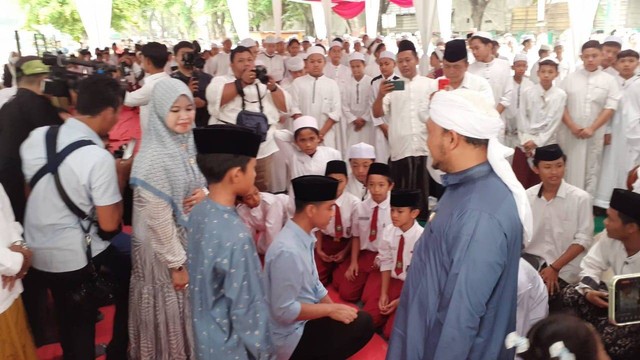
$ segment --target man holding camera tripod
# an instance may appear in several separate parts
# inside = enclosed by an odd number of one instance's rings
[[[173,50],[178,68],[171,76],[184,82],[190,88],[193,93],[196,110],[196,117],[195,122],[197,127],[201,127],[207,125],[210,115],[207,109],[206,89],[212,80],[212,76],[197,68],[196,63],[198,59],[202,61],[199,54],[195,52],[194,45],[190,42],[186,41],[182,41],[175,45]]]

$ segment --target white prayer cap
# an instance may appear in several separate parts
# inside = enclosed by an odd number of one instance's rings
[[[554,49],[559,47],[563,47],[565,45],[562,42],[558,41],[554,44]]]
[[[380,60],[384,58],[392,59],[395,63],[396,59],[395,55],[393,52],[389,51],[384,51],[382,52],[381,52],[378,58]]]
[[[487,39],[492,41],[493,40],[493,36],[488,32],[484,31],[480,31],[473,33],[472,37],[479,37]]]
[[[559,61],[554,57],[548,56],[544,58],[539,60],[538,63],[540,63],[544,61],[551,61],[555,63],[555,64],[559,64]]]
[[[467,89],[458,89],[451,91],[439,91],[435,93],[431,101],[429,111],[431,120],[444,129],[454,131],[461,135],[478,139],[489,139],[487,155],[489,163],[498,177],[504,182],[511,192],[516,204],[520,220],[523,226],[523,242],[527,244],[532,233],[532,214],[527,195],[523,187],[516,177],[506,157],[511,156],[514,150],[501,144],[497,138],[504,129],[504,123],[499,114],[495,109],[493,103],[488,103],[479,92]]]
[[[304,60],[300,57],[296,56],[288,58],[285,62],[285,67],[290,71],[301,71],[304,67]]]
[[[239,42],[239,43],[240,46],[249,47],[247,48],[251,47],[256,46],[256,43],[254,39],[250,38],[246,38]]]
[[[619,44],[621,47],[623,43],[623,39],[621,37],[613,35],[610,35],[612,36],[608,36],[604,41],[603,44],[610,42],[614,42]]]
[[[305,36],[303,39],[303,42],[313,42],[315,39],[313,37],[309,36]]]
[[[330,44],[329,48],[337,47],[342,48],[343,45],[344,44],[338,41],[332,41]]]
[[[514,56],[513,62],[514,64],[519,61],[521,61],[528,62],[528,58],[526,54],[522,53],[519,53]]]
[[[551,50],[550,46],[546,44],[542,44],[542,46],[541,44],[539,50],[546,51],[551,51]]]
[[[377,39],[375,40],[384,41],[385,37],[381,35],[379,35],[375,38]]]
[[[314,117],[305,115],[293,120],[293,129],[294,133],[300,129],[303,128],[312,128],[318,130],[318,125],[317,121]]]
[[[532,35],[526,34],[528,35],[523,35],[521,39],[521,43],[523,43],[527,40],[533,40],[534,38],[534,36]]]
[[[276,44],[278,42],[276,37],[274,36],[267,36],[264,41],[265,44]]]
[[[353,145],[349,148],[348,155],[348,159],[376,159],[375,149],[372,145],[362,142]]]
[[[365,62],[365,59],[364,54],[363,54],[359,52],[352,52],[349,57],[349,62],[356,60],[359,60]]]
[[[277,37],[276,39],[276,43],[285,42],[284,38],[280,37]]]
[[[324,49],[322,47],[318,46],[311,46],[307,51],[307,56],[309,56],[315,54],[326,55],[326,53]]]

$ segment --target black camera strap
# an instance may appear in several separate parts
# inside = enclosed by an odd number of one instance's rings
[[[244,112],[245,108],[245,101],[246,103],[244,91],[240,79],[237,79],[235,82],[237,93],[241,96],[242,100],[242,109]],[[259,89],[259,85],[256,83],[255,85],[258,97],[259,106],[260,110],[261,113],[265,113],[264,112],[261,95]]]

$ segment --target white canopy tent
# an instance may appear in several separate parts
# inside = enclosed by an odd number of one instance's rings
[[[90,48],[101,48],[110,43],[112,8],[112,0],[75,0],[76,6],[88,38],[88,44]]]

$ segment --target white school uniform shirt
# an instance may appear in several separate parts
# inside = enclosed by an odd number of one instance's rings
[[[379,262],[381,272],[390,270],[392,278],[405,281],[412,257],[414,247],[425,229],[415,220],[413,226],[405,232],[391,224],[387,225],[384,230],[382,238],[379,243],[379,246],[377,258]],[[400,237],[404,236],[404,246],[402,254],[402,272],[398,275],[395,271],[397,264]]]
[[[348,79],[343,88],[342,97],[342,104],[343,120],[339,123],[344,126],[344,132],[346,139],[345,149],[349,149],[353,145],[363,142],[374,146],[374,128],[371,113],[371,108],[372,104],[370,95],[372,90],[371,85],[372,78],[365,74],[358,82],[353,76]],[[355,131],[353,122],[358,118],[364,119],[366,123],[359,131]]]
[[[390,194],[388,194],[386,199],[381,203],[377,203],[370,198],[367,199],[359,203],[356,209],[355,216],[352,221],[352,237],[359,237],[360,243],[360,250],[367,250],[378,253],[379,245],[383,237],[384,228],[391,223],[390,212]],[[376,231],[376,239],[370,242],[369,238],[371,227],[371,219],[375,206],[379,206]]]
[[[157,82],[170,76],[166,73],[162,72],[155,74],[146,76],[144,79],[144,85],[136,91],[126,93],[124,101],[124,106],[135,107],[140,106],[140,123],[142,134],[146,130],[149,119],[151,109],[149,107],[154,87]]]
[[[630,85],[626,91],[627,95],[625,102],[625,117],[624,121],[625,125],[625,131],[627,144],[629,148],[629,161],[627,170],[631,170],[636,165],[640,165],[640,81],[636,81]]]
[[[417,74],[413,79],[399,78],[405,82],[405,90],[392,91],[383,98],[383,110],[389,125],[389,135],[390,157],[393,162],[410,156],[428,156],[428,151],[426,143],[427,135],[426,124],[430,95],[437,90],[437,81]]]
[[[292,114],[299,114],[313,116],[318,122],[318,128],[321,129],[329,117],[338,123],[334,124],[330,131],[325,134],[323,145],[339,150],[338,145],[340,140],[339,136],[341,115],[342,111],[340,89],[336,81],[324,75],[316,78],[308,74],[298,78],[293,81],[291,93],[293,100]]]
[[[289,218],[287,210],[289,203],[289,196],[284,194],[279,194],[275,195],[270,193],[260,192],[261,199],[260,204],[256,207],[252,209],[244,204],[239,204],[237,207],[238,214],[245,224],[251,229],[256,241],[257,249],[259,254],[265,254],[268,248]]]
[[[9,198],[1,184],[0,185],[0,235],[0,266],[0,275],[9,277],[17,275],[22,267],[24,259],[23,254],[9,250],[9,248],[14,242],[23,240],[22,235],[22,226],[15,219]],[[0,287],[0,314],[7,310],[20,295],[23,291],[22,280],[16,280],[13,289]]]
[[[350,193],[344,191],[341,196],[336,199],[336,205],[340,208],[341,222],[343,229],[343,238],[352,238],[352,225],[355,214],[356,207],[360,203],[360,199],[359,199]],[[336,212],[325,229],[320,230],[323,234],[333,238],[335,237],[335,220]]]
[[[610,125],[607,132],[611,134],[611,144],[604,147],[603,154],[602,166],[595,198],[594,205],[604,208],[608,208],[611,195],[614,188],[626,188],[628,173],[633,167],[631,162],[632,156],[630,153],[632,150],[627,142],[627,126],[626,122],[629,115],[629,101],[638,101],[632,98],[640,95],[636,92],[629,92],[628,89],[636,82],[640,79],[638,76],[634,76],[629,79],[624,79],[618,75],[616,78],[620,86],[622,95],[617,109],[608,125]]]
[[[536,323],[544,318],[548,315],[548,291],[539,273],[525,260],[521,258],[519,264],[517,298],[516,331],[519,334],[527,334],[530,328]]]
[[[480,76],[474,74],[467,71],[464,76],[463,80],[458,88],[473,90],[479,92],[488,103],[493,105],[496,103],[492,88],[489,82],[484,78]],[[447,78],[443,76],[436,79],[436,84],[439,79]]]
[[[508,61],[499,58],[495,58],[490,62],[486,63],[478,61],[469,65],[467,73],[471,73],[482,77],[488,81],[491,87],[495,101],[495,106],[501,104],[505,107],[509,106],[510,102],[510,94],[512,90],[512,85],[511,66]]]
[[[284,58],[280,55],[274,53],[273,55],[269,55],[265,53],[257,55],[257,60],[261,61],[267,69],[268,74],[277,82],[281,81],[285,75],[285,69]]]
[[[581,262],[580,283],[577,289],[584,293],[584,289],[591,288],[591,284],[598,284],[602,279],[602,274],[610,268],[614,276],[621,275],[640,273],[640,252],[629,257],[622,242],[609,237],[605,230],[596,236],[597,240],[593,246]],[[592,281],[584,279],[589,277]]]
[[[518,137],[518,123],[520,115],[520,108],[522,108],[524,104],[524,94],[526,90],[534,85],[528,78],[523,77],[521,83],[517,83],[512,77],[512,83],[513,89],[511,93],[511,98],[510,105],[506,107],[502,114],[502,117],[505,123],[505,130],[504,145],[511,147],[518,146],[520,143]]]
[[[567,93],[567,101],[566,108],[578,127],[589,127],[604,109],[616,110],[620,96],[619,86],[613,77],[599,69],[589,72],[583,68],[569,75],[562,83],[560,87]],[[557,135],[558,142],[570,161],[566,163],[565,180],[570,183],[585,190],[594,197],[596,191],[604,140],[605,126],[598,129],[590,139],[577,139],[566,126],[560,126]]]
[[[355,176],[351,173],[348,178],[348,182],[344,192],[348,192],[356,197],[358,200],[362,201],[370,196],[367,189],[366,185],[358,181]]]
[[[389,142],[382,131],[379,127],[382,124],[389,124],[385,115],[379,118],[375,118],[372,113],[372,121],[375,128],[374,132],[375,144],[374,144],[376,155],[376,162],[388,163],[389,159]],[[378,76],[372,79],[371,90],[371,105],[375,102],[380,90],[380,86],[381,82],[389,80],[398,80],[401,78],[395,74],[392,74],[389,78],[385,78],[381,75]]]
[[[351,71],[350,67],[340,64],[336,66],[332,64],[328,58],[324,68],[324,74],[329,78],[335,80],[338,84],[346,82],[351,76]]]
[[[565,108],[567,95],[565,91],[556,86],[552,86],[549,90],[545,90],[539,83],[525,90],[524,94],[521,98],[520,116],[518,118],[518,134],[520,147],[531,140],[539,147],[556,143],[556,133],[562,121],[562,117]]]
[[[559,277],[569,283],[579,282],[580,262],[593,243],[593,231],[594,227],[591,198],[588,193],[562,180],[557,196],[548,202],[542,195],[542,184],[535,185],[527,190],[527,194],[533,215],[533,230],[531,241],[526,245],[524,252],[541,257],[550,265],[560,257],[573,243],[584,247],[585,251],[560,270]]]

